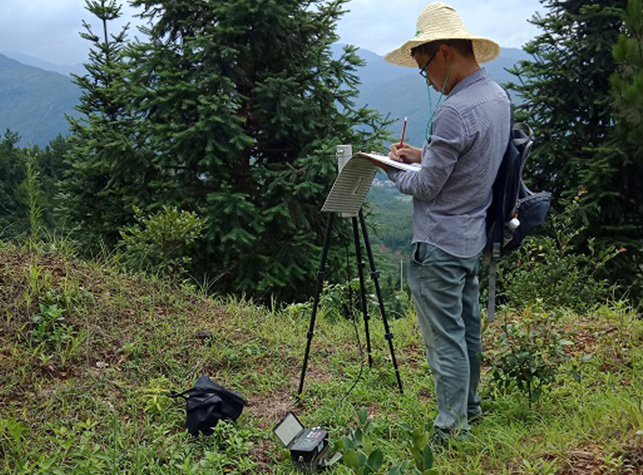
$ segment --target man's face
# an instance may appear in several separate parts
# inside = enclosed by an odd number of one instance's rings
[[[432,86],[437,92],[444,92],[448,95],[448,90],[444,90],[444,88],[448,67],[448,50],[446,45],[443,45],[431,55],[429,55],[418,53],[414,57],[421,74],[426,78],[426,82]]]

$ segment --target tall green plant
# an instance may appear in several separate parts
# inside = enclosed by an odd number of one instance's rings
[[[607,250],[611,245],[628,250],[607,264],[600,276],[616,283],[637,302],[643,294],[641,272],[643,240],[643,209],[640,205],[643,195],[643,168],[640,152],[641,87],[636,79],[640,66],[640,3],[630,3],[629,14],[622,16],[628,0],[540,0],[547,12],[543,15],[536,15],[532,21],[543,32],[524,47],[533,57],[512,70],[518,81],[511,86],[525,98],[522,108],[538,136],[527,173],[535,188],[554,192],[556,210],[562,210],[560,197],[571,198],[580,190],[586,190],[574,217],[573,224],[584,229],[584,238],[576,249],[585,253],[593,251],[585,243],[593,242],[597,250]]]
[[[24,202],[26,208],[28,221],[28,240],[33,245],[38,241],[41,233],[43,210],[41,205],[42,195],[39,177],[38,162],[38,157],[34,154],[25,154],[25,166],[26,176],[21,186]]]
[[[63,159],[67,146],[67,140],[60,135],[42,150],[39,146],[18,147],[19,135],[8,130],[0,140],[0,235],[9,238],[25,237],[25,233],[34,238],[36,234],[43,238],[42,233],[52,230],[56,227],[54,216],[55,198],[65,167]]]
[[[20,198],[19,185],[24,182],[25,176],[25,161],[22,155],[22,151],[17,145],[20,139],[19,134],[6,130],[0,140],[0,231],[2,235],[7,235],[12,236],[22,231],[22,226],[20,220],[24,205],[24,200]]]
[[[358,83],[356,69],[361,63],[354,47],[347,47],[339,59],[332,56],[331,45],[337,41],[336,26],[346,0],[288,0],[274,3],[254,0],[193,1],[183,0],[134,0],[146,21],[145,40],[126,46],[125,31],[111,37],[94,35],[88,27],[84,37],[93,43],[87,75],[76,79],[84,92],[79,108],[82,118],[72,122],[72,153],[62,203],[70,222],[88,244],[103,240],[112,245],[117,239],[117,230],[132,223],[132,207],[155,211],[170,205],[208,217],[208,227],[192,264],[196,275],[219,274],[218,291],[250,292],[259,297],[271,295],[288,299],[303,299],[313,291],[316,262],[319,258],[325,218],[318,211],[337,171],[333,154],[338,143],[353,143],[357,148],[374,149],[384,133],[380,117],[372,111],[354,106]],[[86,7],[102,21],[106,33],[109,22],[121,14],[114,0],[89,1]],[[334,250],[330,259],[339,260]]]

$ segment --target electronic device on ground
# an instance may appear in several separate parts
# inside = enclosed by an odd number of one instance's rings
[[[314,473],[327,467],[338,461],[341,456],[336,456],[326,460],[329,446],[328,437],[328,432],[320,428],[305,429],[296,416],[291,411],[272,429],[276,436],[289,451],[294,465],[297,469],[302,470],[308,473]]]

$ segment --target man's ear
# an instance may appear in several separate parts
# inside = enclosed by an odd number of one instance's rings
[[[446,44],[441,44],[440,46],[440,50],[439,54],[441,54],[444,58],[445,62],[448,62],[451,58],[452,60],[452,52],[450,47]]]

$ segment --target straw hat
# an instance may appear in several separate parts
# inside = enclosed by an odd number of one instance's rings
[[[411,55],[411,50],[420,45],[438,40],[457,39],[465,39],[472,40],[475,57],[479,64],[491,61],[499,56],[500,48],[498,44],[488,39],[473,35],[466,30],[457,12],[454,8],[438,2],[428,5],[418,17],[415,37],[407,42],[401,47],[387,54],[384,59],[389,62],[400,66],[417,67],[417,64]]]

